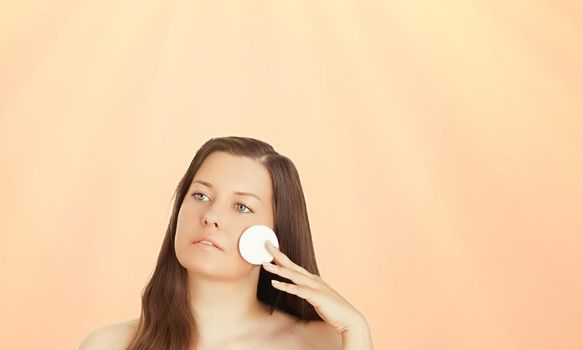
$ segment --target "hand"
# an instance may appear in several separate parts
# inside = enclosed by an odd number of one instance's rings
[[[278,265],[270,263],[264,263],[263,267],[268,271],[293,281],[296,284],[276,281],[272,279],[272,285],[278,289],[295,295],[304,299],[314,306],[315,310],[322,319],[337,330],[341,334],[355,328],[361,327],[363,323],[364,319],[361,313],[357,310],[346,300],[326,283],[320,276],[313,274],[291,261],[287,256],[268,241],[267,240],[266,245],[267,250],[274,258]]]

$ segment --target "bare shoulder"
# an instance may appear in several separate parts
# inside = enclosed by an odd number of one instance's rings
[[[102,326],[94,330],[85,337],[79,346],[79,350],[120,350],[124,349],[128,346],[131,339],[135,333],[139,320],[140,319],[133,319]]]
[[[342,339],[340,334],[331,326],[325,322],[314,320],[306,322],[300,322],[294,317],[284,312],[277,311],[275,320],[271,323],[277,326],[270,332],[269,341],[265,348],[272,349],[276,348],[281,350],[294,349],[340,350],[342,347]]]
[[[311,321],[302,326],[303,330],[300,333],[306,348],[316,349],[339,350],[342,348],[342,339],[340,334],[331,326],[325,322],[321,321]]]

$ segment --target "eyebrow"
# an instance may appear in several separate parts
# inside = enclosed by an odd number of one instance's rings
[[[254,197],[260,201],[262,200],[255,194],[248,192],[236,191],[232,192],[237,195],[241,195],[250,196]],[[194,180],[193,183],[199,183],[204,185],[210,188],[213,188],[213,185],[210,183],[206,181],[200,180]]]

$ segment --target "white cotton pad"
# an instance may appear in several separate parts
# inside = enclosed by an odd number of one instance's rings
[[[279,242],[273,230],[267,226],[263,225],[254,225],[247,228],[242,234],[239,240],[239,250],[242,257],[251,264],[259,265],[265,262],[270,262],[273,260],[273,256],[269,253],[265,247],[265,242],[269,240],[279,249]]]

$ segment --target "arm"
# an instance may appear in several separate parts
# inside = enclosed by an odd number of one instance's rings
[[[342,341],[342,350],[373,350],[373,345],[371,333],[368,324],[363,317],[352,326],[348,328],[341,333]]]

